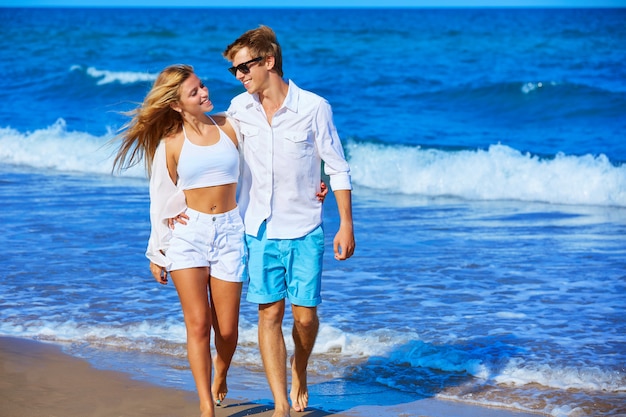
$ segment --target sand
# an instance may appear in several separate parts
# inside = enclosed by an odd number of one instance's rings
[[[86,361],[65,354],[59,346],[26,339],[0,337],[0,417],[198,417],[199,413],[196,393],[163,387],[131,379],[128,375],[120,372],[97,370]],[[410,403],[383,407],[369,406],[357,407],[338,414],[310,408],[300,414],[292,410],[292,417],[321,417],[325,416],[348,417],[390,416],[407,417],[532,417],[536,415],[454,403],[431,398]],[[268,405],[252,401],[232,400],[225,401],[225,406],[216,408],[216,417],[241,417],[246,416],[271,417],[272,411]]]

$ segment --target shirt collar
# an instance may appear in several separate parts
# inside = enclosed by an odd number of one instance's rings
[[[299,89],[295,83],[291,80],[289,80],[289,88],[283,106],[292,112],[297,113],[298,107]]]
[[[290,111],[296,113],[298,109],[299,93],[300,89],[292,80],[288,80],[289,88],[283,104],[280,108],[284,107]],[[256,106],[260,108],[261,104],[259,99],[258,94],[253,94],[252,97]]]

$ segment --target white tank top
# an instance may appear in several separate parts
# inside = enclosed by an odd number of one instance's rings
[[[221,136],[216,144],[206,146],[194,145],[188,138],[183,124],[184,141],[179,158],[177,169],[178,179],[177,184],[180,189],[184,190],[229,184],[238,182],[239,172],[239,152],[230,138],[218,127]],[[214,124],[216,122],[211,118]]]

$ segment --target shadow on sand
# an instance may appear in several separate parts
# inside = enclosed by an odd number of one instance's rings
[[[220,408],[226,409],[229,417],[242,417],[247,416],[268,417],[272,415],[273,411],[273,405],[266,405],[249,402],[243,402],[241,403],[232,403]],[[335,415],[334,413],[321,410],[310,407],[303,412],[298,412],[292,411],[292,415],[296,415],[299,417],[322,417]]]

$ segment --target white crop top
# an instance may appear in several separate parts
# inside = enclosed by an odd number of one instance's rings
[[[183,124],[184,141],[180,154],[177,169],[178,178],[177,185],[179,189],[184,190],[234,183],[238,183],[239,171],[239,153],[233,142],[218,126],[220,137],[217,143],[207,146],[195,145],[188,138]]]

